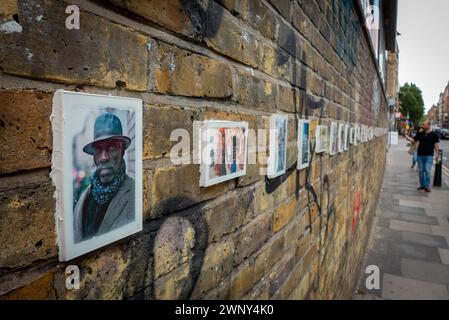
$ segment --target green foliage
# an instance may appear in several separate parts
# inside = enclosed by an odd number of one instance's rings
[[[404,116],[407,116],[407,112],[414,124],[418,124],[424,120],[424,104],[422,96],[422,91],[414,84],[405,83],[400,89],[399,96],[400,103],[401,107],[401,111]]]

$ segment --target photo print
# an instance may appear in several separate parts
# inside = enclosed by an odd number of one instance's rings
[[[286,171],[286,162],[288,123],[288,116],[284,115],[272,115],[270,118],[270,130],[269,151],[268,170],[267,174],[268,178],[272,179],[284,174]]]
[[[355,127],[353,126],[350,127],[349,137],[349,141],[350,145],[354,145],[355,137]]]
[[[199,137],[201,138],[200,149],[201,156],[200,171],[200,187],[207,187],[242,176],[246,174],[248,127],[248,122],[219,121],[211,120],[202,122],[199,127]]]
[[[298,148],[298,152],[297,169],[300,170],[308,167],[310,162],[310,120],[298,120],[298,136],[297,140]]]
[[[142,100],[138,99],[90,94],[58,90],[54,96],[52,120],[53,130],[53,139],[52,178],[56,188],[56,219],[60,261],[66,261],[138,232],[142,230]]]
[[[327,152],[329,148],[328,144],[329,138],[328,128],[327,125],[318,125],[316,128],[315,149],[315,153],[320,153]]]
[[[349,124],[345,124],[344,129],[344,138],[343,149],[344,151],[348,151],[349,147],[350,133],[350,126]]]
[[[338,148],[338,123],[336,122],[331,122],[331,124],[329,136],[329,154],[332,156],[336,154],[337,154]]]
[[[337,146],[338,153],[343,153],[344,151],[345,133],[345,124],[343,123],[338,123],[338,137],[337,141],[338,147]]]

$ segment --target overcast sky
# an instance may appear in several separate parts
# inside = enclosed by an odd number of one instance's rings
[[[449,0],[399,0],[398,17],[398,31],[402,35],[397,37],[399,48],[399,81],[402,86],[406,82],[414,82],[423,92],[423,96],[426,110],[438,102],[439,94],[443,91],[449,80]]]

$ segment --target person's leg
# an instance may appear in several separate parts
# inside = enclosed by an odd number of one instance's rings
[[[419,176],[420,188],[424,188],[424,160],[422,156],[418,156],[417,159],[419,174]]]
[[[425,176],[425,184],[423,185],[426,189],[430,189],[431,178],[431,174],[433,163],[433,157],[431,156],[427,156],[429,157],[426,157],[424,166]]]
[[[417,162],[417,152],[416,149],[413,153],[412,158],[412,169],[414,168]]]

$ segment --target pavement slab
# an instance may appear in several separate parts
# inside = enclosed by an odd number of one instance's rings
[[[400,276],[388,274],[385,274],[382,283],[382,297],[386,299],[403,300],[449,300],[449,294],[447,286],[430,282],[408,278]]]
[[[445,285],[449,285],[449,266],[443,264],[411,259],[405,258],[401,258],[401,274],[405,277],[414,279],[427,281],[441,284]]]
[[[407,153],[407,148],[404,140],[400,139],[398,146],[390,146],[387,158],[387,164],[379,202],[379,212],[376,217],[357,286],[357,293],[353,298],[360,300],[383,299],[428,299],[449,300],[449,177],[443,176],[443,187],[439,188],[433,187],[431,193],[421,192],[417,190],[419,183],[418,172],[409,169],[410,157]],[[375,265],[379,267],[380,274],[381,288],[376,290],[369,290],[365,288],[366,275],[364,271],[368,265]]]

